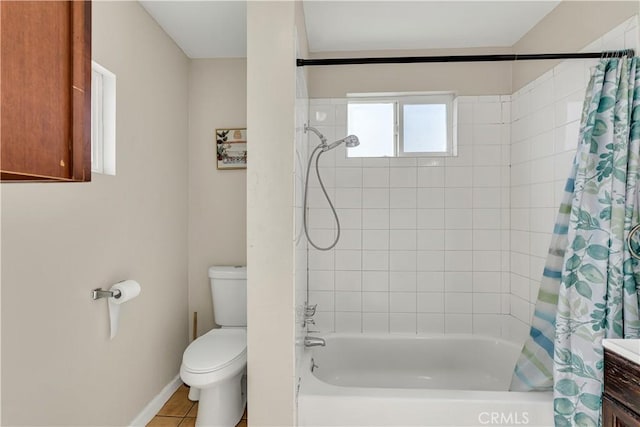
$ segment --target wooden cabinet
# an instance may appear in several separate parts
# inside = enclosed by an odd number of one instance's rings
[[[636,427],[640,426],[640,415],[630,411],[624,406],[606,397],[603,398],[602,415],[602,423],[603,427]]]
[[[602,408],[602,423],[603,427],[640,427],[640,365],[634,363],[610,350],[605,349],[604,382],[604,392]]]
[[[1,0],[0,6],[0,171],[2,180],[91,181],[91,1],[13,1]]]

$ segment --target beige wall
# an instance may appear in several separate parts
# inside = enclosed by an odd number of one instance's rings
[[[480,63],[443,63],[318,66],[309,66],[309,98],[342,98],[348,93],[381,92],[430,91],[454,91],[459,95],[488,95],[511,94],[511,62],[484,62]],[[351,57],[416,56],[456,55],[502,53],[510,53],[510,48],[485,48],[477,49],[424,50],[420,51],[411,50],[343,52],[333,52],[310,55],[316,58]]]
[[[248,275],[248,400],[252,426],[291,426],[295,424],[295,370],[294,343],[295,339],[294,286],[294,175],[295,81],[296,77],[294,32],[295,16],[293,2],[264,2],[254,1],[247,4],[247,125],[252,135],[248,142],[250,155],[247,172],[247,253]]]
[[[117,177],[95,175],[92,183],[74,184],[2,184],[2,425],[125,426],[177,375],[187,338],[187,98],[188,61],[184,55],[136,2],[93,2],[93,58],[117,75]],[[141,282],[142,295],[122,306],[120,331],[114,340],[109,340],[107,301],[91,301],[90,290],[130,278]]]
[[[513,51],[517,53],[536,53],[577,52],[606,33],[612,28],[634,15],[640,13],[640,1],[563,1],[551,12],[516,43],[513,47]],[[513,93],[533,80],[562,62],[545,60],[543,61],[529,61],[515,62],[513,66]]]
[[[214,327],[212,301],[207,268],[212,265],[246,265],[246,170],[218,170],[216,166],[216,148],[214,132],[216,128],[246,128],[246,59],[212,59],[208,60],[192,60],[190,64],[189,81],[189,273],[189,318],[191,323],[194,311],[198,311],[198,336]]]

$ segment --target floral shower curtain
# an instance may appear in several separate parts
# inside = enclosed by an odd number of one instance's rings
[[[588,87],[581,122],[579,143],[571,175],[566,186],[545,268],[530,334],[515,368],[511,386],[512,390],[554,390],[554,417],[556,426],[600,426],[600,409],[602,389],[603,359],[602,338],[640,338],[640,324],[638,298],[640,268],[637,261],[632,258],[625,242],[632,227],[638,223],[638,189],[640,149],[640,59],[615,58],[602,60],[595,70]]]

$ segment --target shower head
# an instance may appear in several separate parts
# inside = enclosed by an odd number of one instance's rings
[[[359,140],[357,136],[353,135],[348,135],[348,136],[332,143],[323,148],[323,151],[328,151],[338,146],[342,143],[344,142],[346,146],[346,147],[351,148],[355,147],[359,145]]]
[[[348,136],[344,138],[345,143],[346,147],[351,148],[359,146],[360,142],[358,137],[354,135],[348,135]]]

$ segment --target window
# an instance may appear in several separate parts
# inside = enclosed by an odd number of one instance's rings
[[[92,61],[92,66],[91,101],[92,105],[91,118],[91,139],[92,161],[92,172],[111,175],[116,175],[116,76],[107,69]]]
[[[348,100],[347,114],[348,134],[357,135],[361,145],[347,150],[348,157],[392,157],[415,156],[450,156],[456,154],[453,135],[453,94],[434,94],[434,95],[358,98],[352,98]]]

